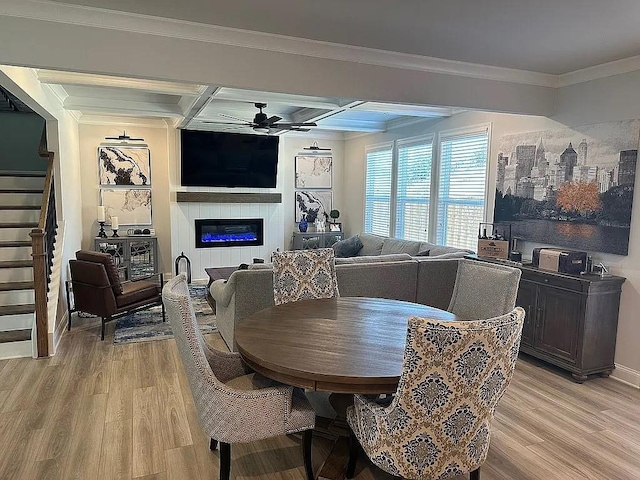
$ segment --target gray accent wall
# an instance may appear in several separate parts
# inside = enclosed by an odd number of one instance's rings
[[[39,156],[38,151],[45,122],[43,118],[34,113],[19,113],[1,112],[0,117],[0,171],[46,171],[46,159]]]

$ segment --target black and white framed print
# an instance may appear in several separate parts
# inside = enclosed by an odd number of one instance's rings
[[[332,156],[295,156],[295,188],[332,188]]]
[[[150,151],[148,147],[134,146],[98,146],[99,172],[100,186],[151,186],[150,167]]]

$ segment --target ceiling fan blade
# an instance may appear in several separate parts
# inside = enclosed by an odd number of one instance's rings
[[[274,115],[274,116],[269,117],[266,121],[267,124],[271,125],[281,120],[282,120],[282,118]]]
[[[280,123],[272,124],[271,127],[276,128],[286,129],[290,129],[300,127],[310,127],[317,126],[316,123],[312,122],[309,122],[305,123]]]
[[[220,116],[231,119],[236,120],[242,122],[246,124],[251,124],[251,122],[249,122],[246,120],[236,117],[222,113],[219,113]]]
[[[309,132],[311,130],[308,128],[300,128],[294,127],[289,129],[291,131],[305,132]]]
[[[251,126],[251,124],[247,122],[239,123],[232,122],[228,122],[208,121],[202,120],[199,122],[208,124],[227,125],[231,125],[238,126],[247,127]]]

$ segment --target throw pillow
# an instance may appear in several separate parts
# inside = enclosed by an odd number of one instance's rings
[[[416,256],[429,256],[430,250],[428,249],[420,251],[419,251]]]
[[[344,258],[356,256],[358,252],[362,249],[363,245],[357,234],[351,237],[337,242],[332,246],[334,250],[336,258]]]

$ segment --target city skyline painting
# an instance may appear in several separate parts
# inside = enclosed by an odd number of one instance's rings
[[[530,242],[569,247],[573,249],[627,255],[637,160],[640,120],[623,121],[544,131],[520,133],[503,136],[499,142],[494,221],[511,223],[514,237]]]

